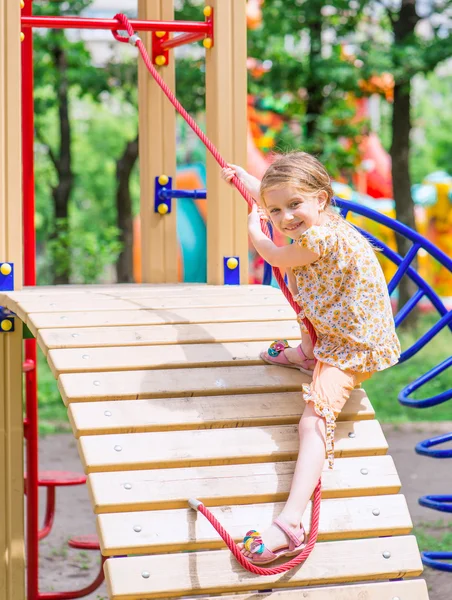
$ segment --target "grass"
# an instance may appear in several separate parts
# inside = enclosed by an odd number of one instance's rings
[[[451,332],[447,327],[431,340],[424,349],[404,363],[395,366],[386,371],[377,373],[368,381],[363,384],[375,410],[377,418],[383,422],[434,421],[452,420],[452,414],[449,401],[431,408],[418,409],[401,406],[397,399],[398,394],[403,388],[450,356],[451,338]],[[451,389],[451,372],[447,368],[444,372],[412,394],[411,398],[420,399],[427,398]],[[403,350],[407,349],[439,319],[433,314],[421,315],[418,328],[414,331],[406,332],[400,329],[398,332]]]
[[[449,329],[445,329],[439,334],[420,352],[405,363],[397,365],[386,371],[378,373],[363,385],[371,400],[379,420],[383,422],[401,423],[411,421],[437,421],[452,420],[452,414],[449,402],[431,408],[415,409],[401,406],[396,398],[401,389],[450,355],[451,333]],[[38,387],[40,434],[48,434],[70,430],[66,410],[60,396],[56,382],[41,351],[38,352],[38,373],[39,383]],[[413,398],[425,398],[450,389],[451,376],[450,371],[446,370],[415,393]],[[435,315],[422,315],[417,331],[408,332],[399,331],[402,347],[406,349],[436,322]]]
[[[421,552],[427,551],[438,552],[452,552],[452,532],[451,527],[452,523],[440,520],[433,522],[420,523],[414,528],[413,532],[415,535]]]

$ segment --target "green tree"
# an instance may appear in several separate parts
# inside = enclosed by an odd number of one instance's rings
[[[83,42],[70,40],[63,30],[46,30],[45,33],[37,33],[34,37],[35,93],[35,129],[37,140],[46,152],[54,168],[56,176],[52,180],[53,216],[47,214],[47,218],[52,220],[52,237],[56,238],[60,235],[67,239],[69,222],[69,206],[75,182],[73,147],[73,128],[70,116],[71,104],[75,99],[87,96],[98,99],[102,91],[108,90],[108,83],[104,71],[93,66],[90,55]],[[75,0],[59,1],[36,5],[34,11],[36,15],[56,15],[79,14],[91,4],[92,0]],[[53,283],[57,284],[68,283],[70,279],[71,260],[64,260],[57,266],[56,261],[61,259],[61,254],[53,255],[54,269]]]
[[[375,31],[382,30],[389,32],[387,37],[369,35],[368,41],[363,44],[361,57],[365,65],[365,72],[369,75],[384,71],[392,73],[394,80],[394,96],[391,127],[392,137],[390,151],[392,162],[393,191],[397,219],[415,229],[414,205],[411,195],[410,157],[412,122],[412,82],[414,75],[431,73],[438,64],[452,56],[452,44],[450,12],[452,4],[449,0],[434,0],[430,3],[418,4],[413,0],[401,0],[395,3],[388,0],[381,0],[369,3],[368,14],[373,16]],[[414,292],[414,285],[405,276],[399,287],[399,305],[403,306]],[[411,243],[401,236],[397,236],[398,251],[401,255],[405,255]],[[412,326],[418,317],[413,311],[412,318],[406,321],[406,326]]]
[[[263,6],[263,23],[260,29],[249,32],[249,55],[272,66],[260,79],[249,81],[249,91],[261,98],[271,97],[278,101],[283,100],[285,114],[289,122],[276,144],[281,148],[300,147],[319,156],[334,176],[342,170],[353,170],[357,157],[357,144],[345,146],[343,142],[344,137],[355,142],[361,131],[361,127],[352,122],[355,111],[349,100],[349,93],[359,93],[360,70],[354,63],[343,59],[342,43],[353,35],[363,15],[365,0],[336,0],[329,2],[325,0],[266,0]]]

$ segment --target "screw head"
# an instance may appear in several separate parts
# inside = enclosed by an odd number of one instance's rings
[[[123,487],[125,488],[123,489],[130,490],[132,489],[132,485],[129,483],[125,483]]]
[[[147,571],[143,571],[141,574],[144,579],[146,579],[150,577],[150,573]]]
[[[79,334],[75,333],[71,335],[73,336],[71,337],[75,338],[79,337]]]
[[[2,265],[1,263],[0,270],[1,274],[5,276],[9,275],[11,273],[12,269],[11,265],[7,263],[3,263]]]
[[[0,322],[2,323],[0,325],[2,330],[6,332],[10,331],[12,328],[12,322],[7,319],[4,320]]]
[[[367,468],[363,468],[360,470],[361,474],[366,475],[368,474],[368,470]]]
[[[66,320],[69,318],[66,316],[62,316],[61,315],[60,320]]]
[[[167,204],[163,203],[162,203],[158,205],[157,209],[159,214],[162,215],[163,215],[167,214],[169,209]]]
[[[139,525],[135,525],[133,528],[134,531],[136,532],[140,532],[142,531],[142,527]]]
[[[122,446],[118,445],[115,445],[114,448],[114,450],[118,452],[122,451]]]
[[[108,417],[112,416],[112,412],[108,410],[106,410],[105,412],[104,410],[104,414],[107,418]]]
[[[230,257],[227,261],[227,267],[231,270],[233,270],[237,268],[238,264],[238,260],[234,257]]]
[[[162,66],[166,64],[166,57],[163,55],[159,55],[155,57],[155,62],[158,66]]]
[[[375,516],[379,516],[380,514],[380,510],[376,508],[372,510],[372,514]]]
[[[356,433],[354,432],[349,432],[348,435],[349,438],[354,438],[356,437]]]
[[[82,354],[82,359],[86,359],[85,360],[89,358],[89,355],[88,354],[84,354],[83,356]]]
[[[389,559],[391,557],[391,553],[388,551],[384,551],[382,554],[382,555],[385,559]]]
[[[94,380],[93,383],[94,386],[100,386],[100,381],[96,380]]]

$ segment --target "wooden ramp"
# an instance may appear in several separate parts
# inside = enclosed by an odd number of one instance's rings
[[[421,574],[422,566],[405,498],[399,492],[400,482],[384,436],[365,391],[357,388],[340,416],[335,439],[337,459],[333,470],[324,469],[319,541],[305,564],[281,576],[257,577],[240,568],[206,519],[186,507],[189,496],[203,500],[238,541],[248,528],[264,529],[277,514],[288,493],[297,452],[297,424],[304,407],[300,388],[309,378],[297,371],[262,364],[258,353],[277,337],[295,341],[300,335],[292,310],[278,290],[264,286],[219,287],[196,285],[124,285],[46,288],[0,295],[0,303],[16,313],[36,336],[54,374],[69,415],[88,482],[102,550],[110,599],[123,600],[226,594],[225,600],[254,600],[271,596],[271,600],[427,600],[426,582],[415,578]],[[307,526],[310,521],[309,509],[303,520]]]

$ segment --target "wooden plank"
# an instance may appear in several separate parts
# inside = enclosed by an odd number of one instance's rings
[[[284,575],[260,577],[246,571],[236,563],[228,550],[123,558],[111,558],[106,561],[105,568],[108,592],[112,600],[128,600],[182,596],[200,593],[204,594],[287,587],[306,586],[320,584],[353,582],[369,580],[418,576],[422,571],[422,565],[415,536],[399,536],[395,537],[317,543],[304,566]],[[146,571],[146,578],[141,575]],[[177,577],[170,575],[176,573]]]
[[[22,323],[15,318],[15,331],[3,335],[6,339],[6,373],[1,377],[5,379],[6,402],[5,407],[6,442],[6,486],[7,504],[6,511],[7,533],[7,550],[4,555],[7,566],[7,585],[8,593],[5,597],[11,600],[22,600],[25,596],[25,554],[24,531],[24,467],[23,444],[22,359]]]
[[[429,600],[426,581],[419,579],[414,580],[399,581],[333,586],[322,586],[318,588],[308,588],[289,590],[271,590],[259,593],[259,600],[375,600]],[[220,600],[256,600],[256,594],[252,592],[247,594],[222,595]],[[208,597],[204,596],[204,600],[218,600],[218,596]]]
[[[128,310],[137,308],[136,302],[119,298],[108,297],[108,296],[99,297],[86,294],[79,297],[61,296],[41,299],[41,298],[23,300],[17,303],[18,312],[25,314],[40,312],[71,312],[115,310]]]
[[[196,296],[156,297],[147,297],[131,298],[127,301],[132,301],[141,308],[154,309],[154,310],[161,309],[197,308],[231,307],[236,306],[268,306],[287,307],[287,300],[281,295],[270,294],[266,295],[260,294],[225,295],[227,294],[222,295],[207,295],[197,294]]]
[[[268,306],[223,307],[175,309],[171,310],[147,310],[143,309],[92,311],[94,312],[70,312],[36,313],[28,314],[27,325],[36,336],[37,329],[69,327],[112,327],[129,325],[153,325],[195,323],[202,324],[216,322],[228,323],[254,321],[282,321],[291,319],[295,320],[294,310],[288,305],[282,305],[278,307]]]
[[[198,498],[207,506],[215,506],[235,504],[252,504],[264,502],[279,502],[287,499],[294,472],[294,462],[260,463],[240,465],[221,465],[205,467],[97,473],[88,475],[88,486],[93,508],[96,514],[104,513],[185,508],[190,497]],[[401,484],[392,458],[386,455],[337,459],[333,470],[328,469],[326,461],[322,475],[322,498],[395,494],[400,490]]]
[[[282,293],[280,289],[272,286],[257,284],[242,284],[238,286],[222,285],[213,285],[202,283],[179,283],[177,284],[139,284],[126,286],[122,284],[117,285],[108,289],[108,294],[114,296],[119,296],[125,299],[130,299],[140,297],[150,297],[158,295],[161,296],[172,296],[179,295],[187,297],[204,296],[214,297],[223,295],[223,294],[239,296],[256,295],[273,295],[282,297]]]
[[[247,26],[246,7],[242,0],[232,0],[232,18],[230,35],[232,42],[232,69],[233,77],[229,83],[231,88],[232,120],[232,132],[233,136],[232,143],[233,149],[230,161],[238,165],[247,165],[247,152],[248,152],[245,132],[248,126],[247,91],[248,79],[247,68]],[[231,207],[233,214],[233,235],[235,254],[246,258],[240,265],[241,283],[246,283],[248,279],[248,234],[247,219],[248,207],[247,203],[238,191],[233,188],[233,203]]]
[[[87,403],[71,403],[67,411],[76,438],[81,436],[117,433],[129,433],[176,430],[292,424],[298,423],[305,405],[300,392],[285,392],[272,394],[229,395],[221,396],[143,400],[111,401]],[[339,415],[338,421],[362,420],[375,418],[375,413],[363,388],[353,390],[350,398]]]
[[[115,284],[104,284],[41,286],[26,286],[20,291],[8,292],[8,296],[15,300],[19,301],[23,299],[44,298],[63,296],[85,295],[117,297],[127,299],[136,297],[169,296],[181,295],[185,296],[235,294],[233,295],[261,294],[266,295],[270,294],[283,295],[279,288],[257,284],[242,285],[238,286],[211,285],[203,283],[186,283],[181,282],[171,284],[167,283]]]
[[[206,465],[236,464],[293,460],[297,458],[299,442],[298,426],[294,425],[253,427],[161,432],[83,436],[78,441],[81,460],[86,473],[111,470],[140,469],[201,466]],[[335,457],[378,455],[387,453],[388,446],[380,425],[376,420],[353,422],[338,422],[335,431]]]
[[[97,526],[102,554],[108,556],[163,553],[193,550],[225,548],[224,543],[207,519],[190,509],[102,514],[97,517]],[[352,498],[322,500],[320,510],[319,541],[400,535],[408,534],[412,529],[412,523],[404,495],[389,495]],[[266,503],[262,504],[214,507],[210,510],[232,537],[238,542],[242,540],[245,533],[252,527],[259,531],[264,531],[282,509],[285,503]],[[311,504],[302,516],[306,531],[309,534],[311,519]]]
[[[232,7],[231,0],[213,0],[209,3],[213,9],[215,40],[213,47],[206,52],[205,68],[206,110],[206,133],[221,155],[233,162],[235,124],[233,120],[233,82],[235,75],[233,68],[233,44],[231,36],[232,26]],[[207,235],[207,282],[217,284],[224,283],[223,257],[234,256],[234,236],[235,218],[233,206],[235,200],[233,188],[221,180],[221,171],[214,157],[207,151],[206,156],[206,183],[208,202]],[[248,249],[240,258],[242,263],[248,260]],[[246,139],[242,131],[242,141]]]
[[[267,340],[263,342],[235,342],[223,344],[192,344],[172,346],[111,347],[107,348],[50,350],[48,354],[48,363],[56,379],[63,373],[158,369],[206,367],[210,366],[219,367],[238,365],[261,365],[265,364],[259,356],[260,352],[269,346],[273,340]]]
[[[149,73],[143,61],[138,61],[139,147],[140,177],[141,256],[142,280],[146,282],[157,282],[162,281],[175,282],[178,278],[177,260],[176,201],[172,203],[172,211],[165,215],[161,215],[154,210],[154,178],[164,174],[173,178],[176,173],[176,118],[174,108]],[[145,20],[174,20],[173,0],[138,0],[138,18]],[[170,89],[175,90],[175,62],[172,55],[167,64],[156,68]],[[151,32],[143,32],[141,36],[145,47],[151,52]]]
[[[58,386],[65,404],[72,402],[123,399],[136,399],[209,395],[239,394],[269,392],[300,391],[302,384],[310,381],[309,377],[297,370],[268,365],[258,366],[198,368],[194,369],[126,371],[122,372],[63,374],[59,377]]]
[[[49,349],[64,348],[83,348],[121,346],[143,346],[151,344],[183,344],[216,342],[218,343],[256,341],[262,341],[265,350],[264,342],[269,339],[277,339],[300,340],[300,330],[298,324],[293,320],[289,321],[251,322],[237,324],[215,323],[208,323],[201,325],[175,325],[122,327],[70,328],[40,329],[38,336],[38,343],[45,355]]]

